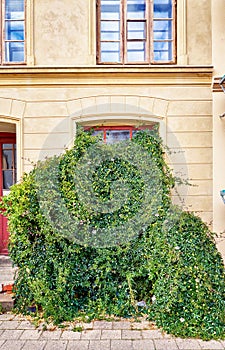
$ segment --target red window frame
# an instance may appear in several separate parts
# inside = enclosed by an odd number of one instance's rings
[[[125,130],[129,131],[130,135],[130,139],[132,139],[133,133],[133,131],[144,130],[148,129],[149,130],[153,130],[155,123],[154,125],[142,126],[138,127],[130,126],[85,126],[84,129],[85,131],[89,131],[93,130],[98,131],[103,131],[103,140],[106,144],[107,137],[106,132],[109,130]]]

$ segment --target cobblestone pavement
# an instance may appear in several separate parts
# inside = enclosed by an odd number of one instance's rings
[[[141,322],[118,321],[114,322],[102,321],[97,321],[82,324],[83,330],[79,332],[71,329],[63,329],[50,327],[43,331],[43,325],[36,327],[24,317],[17,316],[10,313],[0,315],[0,349],[3,350],[202,350],[214,350],[225,349],[225,341],[205,341],[197,339],[186,339],[176,338],[161,332],[148,322],[145,321]],[[80,325],[76,324],[77,330]]]

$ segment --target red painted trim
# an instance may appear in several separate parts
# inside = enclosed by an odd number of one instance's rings
[[[2,145],[5,144],[16,144],[16,135],[17,134],[13,133],[0,132],[0,201],[3,193],[3,186],[2,167]],[[0,254],[4,255],[8,255],[7,244],[8,246],[8,240],[9,234],[7,230],[7,218],[3,217],[3,215],[0,215]]]

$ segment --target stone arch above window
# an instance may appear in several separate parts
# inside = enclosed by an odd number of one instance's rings
[[[155,123],[159,123],[159,132],[164,141],[166,138],[166,128],[165,119],[167,113],[169,102],[168,100],[151,97],[132,95],[106,95],[102,96],[93,96],[67,101],[67,107],[70,115],[71,125],[71,140],[75,133],[77,124],[94,126],[95,125],[105,125],[109,126],[124,125],[131,125],[135,126],[142,125],[151,125]]]

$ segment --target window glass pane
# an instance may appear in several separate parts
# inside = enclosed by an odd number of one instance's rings
[[[145,55],[145,42],[128,42],[127,45],[127,61],[130,62],[144,62],[146,58]]]
[[[13,171],[11,170],[4,170],[3,173],[3,189],[9,189],[10,187],[11,186],[12,186],[14,182],[13,177]]]
[[[92,134],[94,136],[99,136],[100,137],[101,136],[103,140],[104,136],[104,134],[103,130],[94,130]]]
[[[12,149],[13,148],[13,144],[3,144],[2,147],[4,149]]]
[[[120,38],[120,23],[119,21],[114,22],[108,21],[110,22],[103,22],[105,21],[101,22],[101,40],[119,40]]]
[[[172,0],[154,0],[154,18],[172,18]]]
[[[128,20],[127,24],[127,28],[128,36],[127,34],[128,40],[135,39],[145,39],[146,35],[145,26],[145,21],[137,22],[129,22]]]
[[[101,45],[101,61],[104,62],[119,62],[120,60],[120,44],[118,43],[108,42],[110,43],[102,42]]]
[[[24,19],[24,0],[6,0],[6,13],[5,18],[8,19]]]
[[[6,24],[5,31],[5,39],[8,40],[24,40],[24,21],[6,21],[5,26]]]
[[[154,39],[157,40],[165,40],[172,39],[172,21],[154,21],[153,29],[154,31]]]
[[[5,45],[5,61],[8,62],[24,62],[24,43],[18,42],[6,42]]]
[[[101,19],[114,20],[119,20],[120,18],[120,0],[102,0],[101,3]]]
[[[146,2],[145,0],[138,0],[140,1],[134,0],[127,0],[127,19],[141,19],[145,18]]]
[[[2,168],[6,170],[7,169],[12,169],[13,167],[12,150],[3,150],[2,163]]]
[[[106,133],[106,142],[111,144],[130,139],[130,134],[129,130],[107,130]]]
[[[154,60],[157,61],[171,61],[172,59],[172,42],[154,42]]]

